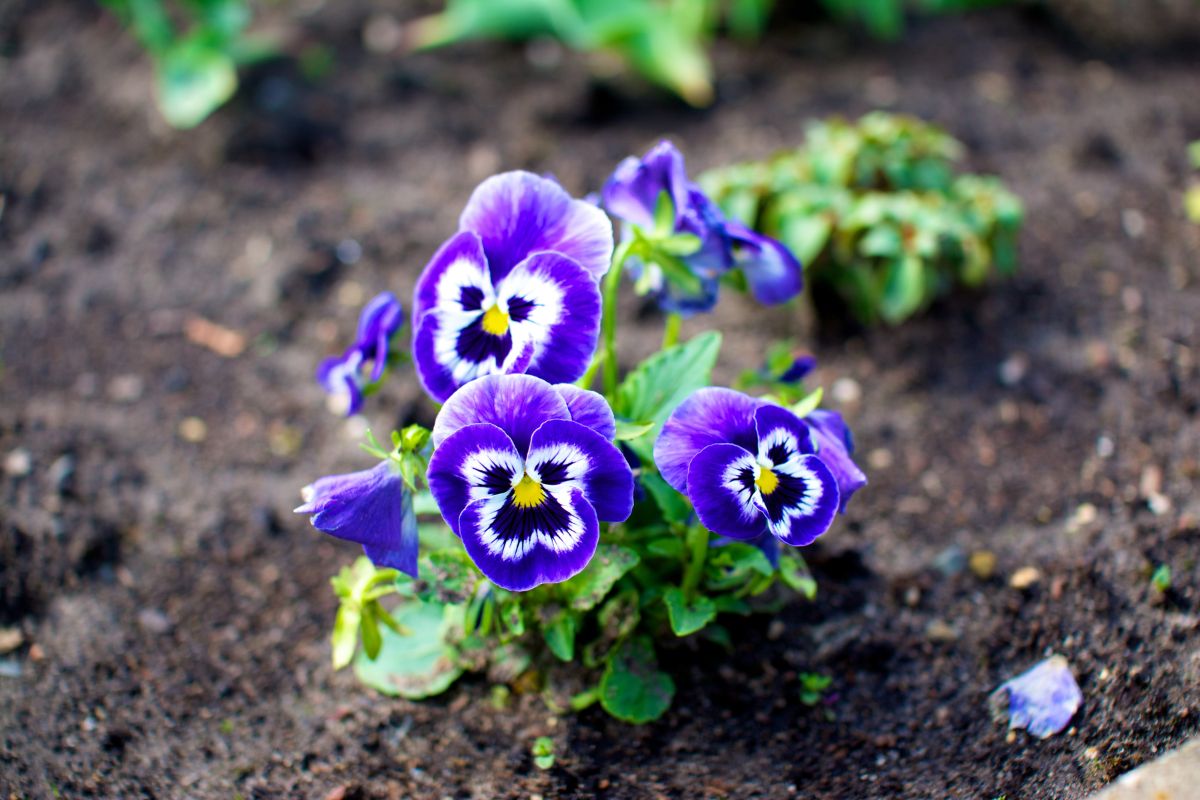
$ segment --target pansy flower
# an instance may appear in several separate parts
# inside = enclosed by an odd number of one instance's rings
[[[317,380],[329,395],[342,401],[348,415],[353,415],[362,408],[364,383],[379,381],[387,364],[391,340],[403,325],[404,318],[401,304],[391,292],[383,292],[369,301],[361,312],[355,341],[341,356],[326,359],[318,366]],[[369,366],[368,377],[363,376]]]
[[[806,546],[827,530],[845,500],[867,481],[848,456],[844,427],[824,417],[822,429],[778,406],[729,389],[709,387],[694,392],[672,413],[655,443],[654,456],[664,480],[691,499],[701,522],[712,532],[735,540],[754,541],[767,532],[786,545]]]
[[[666,248],[666,252],[632,255],[625,264],[642,288],[653,294],[661,307],[668,312],[686,314],[709,311],[716,303],[720,278],[732,269],[741,268],[753,295],[764,304],[783,303],[798,294],[802,285],[802,266],[784,245],[724,216],[719,207],[687,176],[682,155],[669,141],[660,142],[642,158],[630,157],[621,162],[603,188],[602,197],[607,210],[626,224],[625,237],[630,238],[634,232],[653,247],[664,237],[694,236],[694,250],[680,255],[677,247],[659,242],[658,249]],[[663,220],[658,219],[663,198],[670,200],[670,230],[661,230]]]
[[[304,504],[295,509],[296,513],[311,515],[311,523],[319,530],[341,539],[362,544],[365,553],[377,567],[393,567],[412,576],[417,577],[418,528],[411,495],[405,486],[397,466],[389,459],[368,470],[320,478],[302,490]]]
[[[613,248],[612,226],[605,214],[592,204],[572,198],[556,181],[524,172],[509,172],[487,179],[475,190],[461,216],[460,231],[439,249],[417,283],[414,305],[414,357],[420,381],[434,398],[444,402],[455,390],[478,377],[500,373],[528,373],[554,383],[576,381],[587,369],[599,335],[601,299],[597,283],[610,267]]]
[[[613,414],[601,396],[572,386],[554,386],[532,375],[489,375],[470,383],[451,396],[438,415],[433,431],[434,451],[429,464],[428,483],[440,510],[476,565],[496,585],[512,591],[524,591],[541,584],[565,581],[585,568],[597,548],[600,521],[621,522],[632,512],[633,478],[627,462],[612,442]]]

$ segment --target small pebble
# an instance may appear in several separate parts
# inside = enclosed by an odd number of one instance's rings
[[[24,636],[22,632],[18,627],[0,629],[0,654],[6,654],[14,650],[22,644],[24,640]]]
[[[115,402],[124,403],[132,403],[141,398],[144,392],[144,380],[136,374],[127,374],[115,377],[110,382],[108,388],[109,398]]]
[[[948,642],[955,641],[960,637],[954,627],[942,620],[936,619],[930,622],[926,627],[925,634],[929,640],[937,642]]]
[[[7,454],[4,461],[4,471],[9,475],[13,477],[23,477],[29,475],[32,470],[32,457],[29,451],[24,448],[16,448]]]
[[[138,612],[137,620],[140,627],[150,633],[161,635],[167,633],[172,629],[173,625],[170,619],[160,610],[151,608],[145,608]]]
[[[182,420],[179,425],[179,435],[186,441],[192,443],[201,443],[207,438],[207,427],[204,421],[197,417],[191,416]]]
[[[1026,589],[1037,583],[1041,577],[1041,572],[1035,567],[1027,566],[1021,568],[1014,572],[1010,578],[1009,583],[1011,587],[1020,590]]]
[[[868,464],[872,469],[879,470],[885,470],[891,466],[893,462],[893,457],[891,452],[884,448],[876,448],[869,453],[867,457]]]
[[[939,553],[933,560],[934,567],[947,578],[960,573],[966,568],[968,559],[964,549],[953,544]]]
[[[0,659],[0,677],[13,678],[21,678],[23,671],[21,663],[15,659],[7,658],[5,659]]]
[[[1123,229],[1128,236],[1133,239],[1139,239],[1146,233],[1146,218],[1139,210],[1133,209],[1124,209],[1121,213],[1121,220]]]
[[[856,403],[861,399],[862,393],[860,384],[852,378],[844,377],[834,381],[831,387],[831,395],[836,402],[840,404],[852,404]]]
[[[999,367],[999,379],[1003,385],[1011,387],[1017,385],[1025,376],[1029,367],[1029,358],[1022,353],[1016,353],[1007,358]]]
[[[985,580],[990,578],[994,574],[997,560],[995,554],[990,551],[982,550],[971,554],[968,561],[968,565],[972,573],[981,579]]]
[[[75,458],[69,454],[64,454],[55,460],[51,465],[48,471],[50,482],[58,493],[63,494],[70,492],[75,473]]]
[[[353,238],[348,238],[341,241],[336,247],[335,254],[338,260],[343,264],[348,265],[352,265],[358,262],[362,256],[363,250],[361,244]]]

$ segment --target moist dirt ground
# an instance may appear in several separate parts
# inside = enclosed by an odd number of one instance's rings
[[[169,132],[152,111],[148,63],[111,17],[87,2],[10,3],[0,23],[0,456],[0,797],[110,798],[1080,798],[1200,730],[1200,371],[1200,230],[1182,214],[1187,142],[1200,137],[1200,52],[1184,48],[1096,58],[1036,16],[1005,10],[922,22],[899,44],[874,43],[801,20],[785,20],[759,45],[717,45],[718,103],[692,111],[622,78],[595,80],[581,59],[545,46],[470,45],[402,59],[362,48],[374,6],[361,2],[319,4],[282,25],[295,50],[322,44],[333,54],[332,72],[313,85],[285,61],[253,67],[237,100],[193,133]],[[631,728],[593,710],[556,717],[534,693],[495,709],[484,677],[466,678],[441,697],[420,703],[379,697],[329,666],[328,634],[336,605],[327,578],[357,550],[319,535],[291,511],[301,486],[319,475],[367,466],[355,443],[363,427],[330,414],[312,376],[318,359],[348,342],[363,298],[387,288],[405,298],[478,180],[506,168],[552,172],[576,195],[597,189],[617,160],[671,136],[697,170],[794,146],[811,118],[881,107],[913,113],[942,124],[969,146],[968,168],[1001,175],[1028,204],[1019,275],[979,293],[956,294],[896,329],[865,330],[726,297],[715,314],[688,321],[684,335],[712,326],[726,332],[719,379],[757,365],[770,341],[794,335],[821,358],[817,377],[852,424],[871,483],[809,555],[821,587],[816,603],[793,602],[777,618],[736,625],[734,650],[683,640],[663,656],[679,685],[674,709],[656,724]],[[989,692],[1053,652],[1069,658],[1085,699],[1069,730],[1043,741],[1008,731],[988,714]],[[433,416],[409,375],[391,382],[367,413],[376,430]],[[629,299],[620,347],[626,367],[654,348],[662,321]],[[825,703],[800,702],[800,673],[833,677]],[[548,772],[535,768],[529,750],[537,735],[553,736],[559,759]],[[1168,591],[1153,589],[1150,574],[1163,563],[1173,570]]]

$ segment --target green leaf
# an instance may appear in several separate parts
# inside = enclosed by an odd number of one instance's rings
[[[614,437],[616,441],[629,441],[637,439],[649,432],[654,428],[654,421],[632,422],[619,419],[616,422],[616,432]]]
[[[358,632],[362,613],[357,605],[343,604],[338,607],[332,634],[332,663],[335,671],[349,665],[354,656],[358,640]]]
[[[682,560],[684,552],[684,543],[679,537],[675,536],[651,540],[646,546],[647,553],[664,558],[677,561]]]
[[[1186,212],[1190,220],[1195,223],[1200,224],[1200,184],[1196,184],[1189,188],[1185,196],[1185,206]]]
[[[899,230],[893,225],[886,224],[872,227],[860,241],[858,247],[859,252],[865,256],[871,257],[892,258],[900,255],[904,249],[904,244]]]
[[[233,60],[223,52],[194,39],[185,39],[165,51],[157,64],[156,81],[158,103],[165,120],[174,127],[185,129],[194,127],[232,97],[237,87],[236,69]]]
[[[600,544],[597,549],[596,553],[584,571],[562,584],[563,591],[570,599],[571,608],[578,611],[587,611],[599,604],[622,576],[639,563],[639,557],[635,551],[618,545]]]
[[[806,417],[818,408],[823,397],[823,387],[818,387],[792,406],[791,410],[793,414],[800,418]]]
[[[373,612],[373,604],[368,604],[362,609],[360,625],[364,650],[368,659],[374,660],[379,654],[382,644],[381,636],[376,618]]]
[[[642,724],[659,718],[670,706],[676,688],[671,677],[657,669],[657,661],[650,640],[646,637],[637,637],[627,641],[610,656],[600,684],[601,702],[606,711],[616,718],[635,724]]]
[[[907,255],[888,263],[885,274],[883,292],[881,299],[880,312],[885,321],[896,323],[908,317],[921,307],[925,299],[924,294],[925,279],[923,262],[918,257]]]
[[[685,497],[668,484],[658,473],[650,472],[643,472],[640,478],[642,484],[661,511],[666,522],[683,524],[691,517],[692,507]]]
[[[794,553],[783,553],[780,560],[780,577],[786,585],[809,600],[815,599],[817,592],[817,584],[802,557]]]
[[[412,633],[405,637],[386,629],[382,631],[382,646],[378,657],[373,662],[360,653],[354,664],[355,674],[361,682],[385,694],[417,699],[438,694],[446,690],[462,673],[457,650],[448,640],[453,630],[461,628],[463,608],[432,603],[414,603],[399,606],[394,615],[398,623]]]
[[[717,548],[713,548],[709,553],[709,563],[718,568],[729,569],[739,572],[749,570],[755,571],[765,576],[774,574],[775,569],[762,551],[754,545],[738,541],[734,541]]]
[[[616,412],[623,418],[653,421],[655,436],[676,406],[696,390],[708,385],[720,350],[721,336],[719,332],[709,331],[654,355],[644,361],[630,373],[618,388],[614,404]],[[638,455],[652,461],[652,444],[646,444],[654,437],[643,437],[631,443]]]
[[[578,627],[578,617],[573,612],[564,609],[554,616],[549,623],[543,626],[543,635],[548,647],[554,655],[564,662],[570,662],[574,656],[576,634]]]
[[[524,635],[525,631],[524,613],[521,605],[518,600],[514,599],[500,604],[501,615],[501,619],[511,636],[518,637]]]
[[[693,234],[682,233],[670,236],[656,241],[656,246],[664,252],[677,257],[684,257],[692,255],[699,251],[702,243],[699,237]]]
[[[1200,140],[1192,141],[1188,146],[1188,152],[1189,160],[1193,169],[1200,170]]]
[[[614,647],[629,636],[637,627],[641,619],[639,593],[631,587],[608,599],[595,616],[599,629],[599,637],[585,646],[583,654],[583,660],[586,667],[593,668],[602,663]]]
[[[711,599],[703,596],[698,596],[689,602],[683,591],[677,587],[668,588],[663,596],[672,629],[676,636],[683,637],[694,633],[702,629],[716,617],[716,607]]]

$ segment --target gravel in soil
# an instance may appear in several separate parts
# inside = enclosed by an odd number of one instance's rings
[[[299,36],[335,48],[333,74],[310,89],[286,63],[258,66],[238,100],[192,134],[170,134],[154,116],[144,59],[109,17],[82,3],[30,4],[3,38],[0,255],[0,629],[0,788],[19,797],[739,797],[1079,798],[1200,729],[1200,500],[1198,229],[1182,217],[1187,141],[1200,137],[1196,55],[1143,53],[1112,64],[1089,59],[1029,18],[1005,11],[929,21],[896,46],[853,41],[821,28],[785,27],[754,48],[718,47],[719,104],[692,112],[628,85],[592,84],[576,58],[537,68],[522,49],[480,44],[399,60],[361,50],[368,3],[336,3],[299,21]],[[329,668],[327,635],[335,607],[327,576],[356,555],[290,514],[298,487],[322,473],[361,467],[358,424],[326,414],[312,368],[351,334],[358,304],[383,287],[406,296],[476,182],[494,171],[518,167],[555,173],[576,194],[596,188],[619,158],[670,135],[695,169],[762,155],[798,141],[811,117],[890,107],[938,121],[969,144],[971,169],[1001,174],[1029,204],[1018,276],[983,293],[956,295],[896,330],[821,329],[812,340],[821,379],[854,427],[871,483],[812,554],[820,598],[739,628],[733,653],[684,640],[664,656],[680,685],[675,709],[653,726],[627,728],[596,711],[556,718],[528,694],[496,711],[481,677],[423,704],[378,698]],[[1045,741],[1010,734],[986,712],[990,690],[1055,651],[1070,659],[1086,699],[1070,730]],[[726,298],[715,315],[688,322],[685,335],[711,325],[727,332],[721,378],[756,364],[770,340],[813,331],[803,317]],[[411,379],[390,383],[368,414],[376,430],[433,416]],[[622,352],[629,364],[652,348],[661,322],[629,303]],[[800,674],[833,676],[827,704],[800,702]],[[553,736],[559,760],[549,772],[534,768],[529,749],[537,735]],[[1149,576],[1160,563],[1172,567],[1172,587],[1158,592]]]

